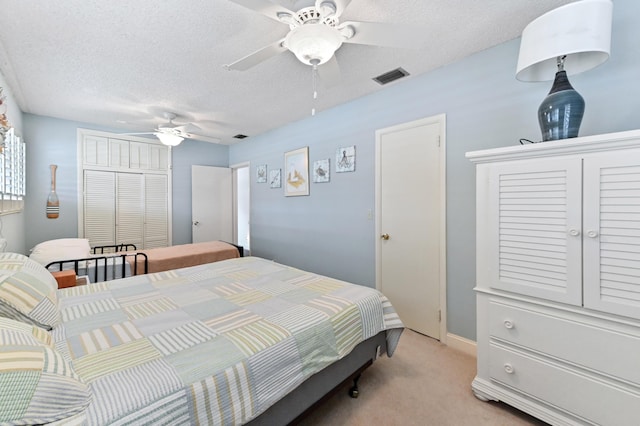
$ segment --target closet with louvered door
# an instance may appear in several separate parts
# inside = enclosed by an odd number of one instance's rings
[[[145,196],[144,200],[145,215],[144,236],[145,248],[164,247],[169,245],[167,227],[168,222],[167,195],[168,184],[166,175],[148,174],[145,177]]]
[[[116,210],[115,232],[117,244],[133,244],[137,247],[146,247],[144,239],[144,227],[146,215],[144,208],[144,202],[145,198],[144,185],[145,176],[141,174],[118,172],[116,175],[116,200],[115,204]]]
[[[640,252],[640,130],[466,153],[476,165],[476,247],[477,375],[471,387],[478,399],[502,401],[552,424],[597,424],[636,425],[640,414]]]
[[[92,246],[112,245],[116,244],[115,235],[115,201],[116,196],[115,173],[106,171],[92,170],[84,170],[83,195],[84,193],[83,211],[84,209],[83,237],[89,239]]]
[[[169,227],[170,217],[170,172],[170,152],[167,146],[140,138],[133,140],[122,139],[122,135],[112,135],[107,132],[79,131],[79,142],[82,176],[82,188],[79,200],[81,207],[79,234],[89,239],[92,246],[122,244],[135,244],[138,249],[166,246],[170,245]]]

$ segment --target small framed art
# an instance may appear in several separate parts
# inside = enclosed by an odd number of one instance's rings
[[[308,151],[308,147],[304,147],[293,151],[286,152],[284,156],[285,172],[284,180],[285,196],[296,196],[309,195],[309,174]]]
[[[281,186],[281,169],[274,169],[269,171],[269,178],[270,188],[280,188]]]
[[[318,160],[314,162],[313,169],[313,179],[314,183],[324,183],[330,181],[330,159],[321,159],[323,160]]]
[[[335,167],[337,173],[344,172],[351,172],[355,171],[355,146],[351,146],[347,147],[341,147],[336,150],[336,163]]]
[[[263,165],[259,165],[256,167],[257,183],[266,183],[267,181],[267,165],[265,164]]]

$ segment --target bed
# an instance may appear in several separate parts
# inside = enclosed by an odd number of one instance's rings
[[[67,238],[46,241],[37,245],[32,250],[30,257],[43,265],[51,272],[73,269],[78,276],[86,276],[94,283],[154,272],[158,272],[222,260],[240,257],[244,255],[243,247],[234,244],[221,241],[213,241],[139,250],[132,244],[124,244],[90,247],[88,239]]]
[[[11,325],[0,323],[0,354],[5,356],[13,350],[34,355],[24,361],[32,375],[15,373],[23,362],[12,362],[13,386],[0,386],[0,421],[101,425],[108,424],[287,424],[300,415],[320,397],[371,364],[382,351],[391,357],[403,330],[402,322],[385,296],[374,290],[250,256],[60,290],[44,268],[22,255],[0,254],[0,316]],[[34,299],[28,303],[15,296],[14,287],[28,287]],[[0,383],[8,383],[6,376],[0,357]],[[9,331],[23,334],[13,338]]]
[[[132,268],[136,270],[138,274],[159,272],[176,269],[224,260],[242,257],[244,253],[243,247],[230,243],[222,241],[210,241],[206,242],[194,243],[140,250],[136,250],[130,254],[139,253],[146,256],[136,258],[131,256],[127,258]]]

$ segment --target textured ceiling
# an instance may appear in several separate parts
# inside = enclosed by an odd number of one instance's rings
[[[0,19],[0,70],[7,80],[23,112],[101,125],[126,131],[149,131],[165,121],[163,111],[178,114],[177,123],[193,122],[204,130],[200,133],[228,144],[238,141],[231,136],[239,133],[256,135],[308,116],[313,106],[311,68],[299,62],[291,52],[284,52],[246,71],[227,71],[223,66],[284,37],[289,27],[228,0],[75,0],[53,1],[29,0],[2,0]],[[345,44],[336,53],[341,72],[341,83],[328,89],[320,85],[315,108],[320,111],[385,88],[372,81],[373,77],[401,66],[411,74],[410,78],[519,36],[526,25],[540,14],[571,1],[558,0],[353,0],[339,19],[411,25],[417,34],[414,41],[405,49]],[[273,1],[294,11],[314,3],[308,0]]]

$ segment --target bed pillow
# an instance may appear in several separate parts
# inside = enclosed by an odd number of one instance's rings
[[[21,254],[13,253],[0,253],[0,316],[18,320],[45,328],[50,329],[57,325],[60,319],[57,294],[57,282],[51,273],[38,263]]]
[[[85,258],[90,256],[91,252],[90,244],[88,239],[74,238],[65,238],[46,241],[36,245],[31,251],[30,258],[44,266],[54,261]]]
[[[48,346],[52,346],[52,341],[51,334],[46,330],[37,326],[2,317],[0,317],[0,346],[8,343],[3,333],[11,333],[12,336],[18,333],[24,335],[23,342],[26,343],[34,339],[36,343],[42,344]]]
[[[25,329],[23,324],[10,320],[3,319],[0,323],[0,424],[16,425],[21,424],[43,424],[65,419],[83,412],[91,400],[91,393],[88,387],[75,372],[71,364],[58,352],[50,346],[42,343],[29,327]]]

